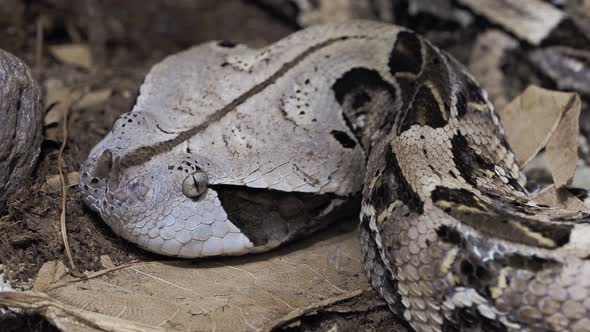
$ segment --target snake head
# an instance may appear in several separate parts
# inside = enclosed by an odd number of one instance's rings
[[[216,191],[209,188],[209,176],[196,160],[187,157],[178,159],[174,162],[170,161],[164,164],[153,161],[126,169],[124,158],[108,148],[101,150],[99,145],[81,168],[80,188],[84,201],[90,208],[99,213],[103,220],[120,236],[150,251],[167,255],[186,257],[198,257],[224,254],[229,255],[242,254],[251,251],[254,245],[228,218]]]
[[[116,234],[150,251],[170,256],[197,257],[224,255],[237,255],[268,250],[296,237],[312,232],[345,215],[354,214],[352,209],[338,207],[342,205],[356,206],[345,197],[329,193],[303,192],[258,188],[244,184],[242,179],[231,174],[236,168],[236,162],[228,159],[221,163],[200,155],[180,145],[158,155],[151,155],[153,151],[137,146],[120,143],[121,134],[111,133],[93,149],[80,171],[80,188],[84,202],[102,218]],[[277,173],[277,179],[285,177]],[[159,145],[151,144],[150,149]]]
[[[113,147],[112,140],[108,137],[95,147],[81,169],[80,188],[84,202],[93,210],[99,213],[103,220],[120,236],[150,251],[167,255],[185,257],[194,257],[243,254],[252,251],[255,246],[229,219],[216,191],[209,187],[210,180],[219,182],[219,175],[211,161],[196,158],[192,155],[178,151],[174,151],[161,158],[153,158],[138,165],[130,166],[127,158],[131,154],[126,149]]]
[[[273,56],[272,62],[257,61],[269,51],[252,49],[243,46],[227,47],[222,43],[210,42],[171,56],[154,66],[146,77],[132,111],[124,114],[114,123],[112,131],[93,149],[80,171],[80,188],[83,200],[120,236],[150,251],[172,256],[193,257],[220,255],[236,255],[267,250],[323,227],[343,214],[355,214],[355,210],[337,209],[361,190],[365,154],[338,108],[338,100],[331,94],[329,84],[294,69],[307,67],[307,50],[316,48],[296,43],[298,49],[279,47],[286,54]],[[293,58],[292,51],[300,55],[290,71],[282,73],[281,68]],[[326,88],[326,98],[312,99],[313,91]]]

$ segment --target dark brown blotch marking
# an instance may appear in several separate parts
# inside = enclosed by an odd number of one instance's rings
[[[449,70],[447,57],[444,52],[437,49],[425,40],[426,50],[426,59],[427,63],[420,75],[419,80],[422,82],[427,82],[443,96],[443,100],[447,97],[451,95],[451,89],[452,85],[450,79],[451,74]],[[449,106],[447,104],[444,111],[448,114],[449,112]]]
[[[402,77],[397,77],[396,80],[398,84],[401,96],[401,100],[403,104],[402,109],[408,108],[414,95],[416,94],[417,84],[416,80],[412,78]]]
[[[481,93],[481,89],[473,87],[469,88],[462,87],[457,94],[457,99],[456,106],[459,118],[461,118],[465,116],[469,110],[469,103],[473,103],[483,105],[488,105],[485,99]],[[476,89],[477,91],[471,89]]]
[[[459,231],[449,226],[445,225],[440,225],[436,230],[437,237],[443,241],[444,242],[452,244],[458,246],[462,246],[463,244],[463,239]]]
[[[422,85],[417,92],[413,99],[412,103],[401,124],[400,131],[403,132],[410,128],[413,125],[428,126],[432,128],[441,128],[447,124],[448,114],[444,109],[444,104],[443,109],[441,113],[441,106],[436,99],[431,89],[427,85]]]
[[[334,138],[337,141],[345,148],[347,149],[351,149],[355,148],[356,144],[356,141],[345,132],[344,131],[336,130],[332,130],[330,133]]]
[[[375,70],[361,67],[357,67],[349,70],[336,80],[332,86],[332,90],[336,100],[341,105],[343,112],[343,118],[348,127],[362,145],[363,137],[366,137],[377,128],[355,127],[351,123],[357,123],[358,116],[365,115],[368,117],[366,123],[373,123],[377,122],[386,125],[392,125],[399,110],[394,105],[396,98],[396,90],[394,86],[383,79],[381,75]],[[388,107],[384,107],[378,102],[383,102],[377,98],[373,99],[376,96],[387,98],[387,105],[393,105]]]
[[[503,239],[515,243],[552,249],[568,244],[573,225],[543,222],[535,219],[518,215],[501,205],[496,206],[488,204],[478,198],[472,193],[464,189],[454,189],[438,186],[432,193],[432,199],[434,204],[446,213],[461,222],[477,230],[485,237]],[[538,234],[545,239],[551,240],[552,244],[539,239]]]
[[[451,139],[452,148],[451,149],[453,156],[453,160],[462,177],[470,184],[475,187],[477,187],[477,177],[484,176],[482,170],[487,170],[495,173],[495,164],[487,160],[471,148],[467,140],[460,132]]]
[[[420,71],[422,67],[422,58],[421,53],[422,43],[419,37],[415,33],[407,31],[400,31],[398,34],[388,62],[389,69],[392,75],[402,72],[408,72],[417,75]]]
[[[462,78],[461,82],[462,90],[466,97],[469,102],[473,102],[482,104],[486,104],[487,101],[483,94],[483,91],[473,79],[462,73],[461,79]]]
[[[237,44],[235,42],[227,40],[222,40],[217,43],[218,46],[225,48],[233,48],[237,46]]]
[[[471,103],[487,105],[487,100],[484,96],[483,91],[475,81],[465,73],[465,68],[460,64],[453,60],[448,60],[456,75],[456,82],[460,85],[456,95],[457,97],[457,101],[456,105],[459,118],[462,117],[470,110],[468,104]]]
[[[385,153],[385,158],[386,164],[383,172],[372,191],[370,195],[371,201],[374,205],[377,211],[382,211],[390,204],[396,200],[400,200],[405,205],[413,212],[419,213],[423,213],[423,203],[419,196],[414,191],[403,175],[396,156],[389,146]]]
[[[486,210],[486,207],[482,204],[480,199],[476,197],[473,193],[465,189],[452,189],[440,186],[439,186],[432,192],[431,197],[433,202],[444,201],[456,203],[465,206],[473,207],[482,210]]]
[[[372,91],[377,90],[384,90],[390,93],[394,101],[395,99],[395,90],[392,85],[385,81],[376,70],[359,67],[350,70],[343,74],[340,78],[336,80],[332,87],[336,99],[341,106],[344,102],[345,98],[352,93],[353,95],[353,107],[357,108],[368,102],[367,98],[369,97],[366,90]]]
[[[365,91],[360,91],[353,96],[352,107],[354,109],[358,109],[362,107],[371,101],[371,98],[369,94]]]
[[[456,107],[459,118],[461,118],[467,113],[468,107],[465,95],[461,92],[459,92],[456,97],[457,99],[456,103]]]

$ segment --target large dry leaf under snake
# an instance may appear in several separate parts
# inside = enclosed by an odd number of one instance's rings
[[[58,326],[82,325],[91,328],[93,324],[112,327],[113,331],[122,331],[133,325],[139,330],[148,328],[188,331],[266,331],[301,315],[369,291],[370,287],[363,275],[357,232],[348,232],[341,234],[331,232],[319,234],[316,238],[266,254],[221,260],[195,261],[168,261],[135,263],[90,274],[88,281],[63,276],[64,270],[53,264],[46,265],[38,277],[35,291],[44,293],[25,293],[20,295],[0,296],[0,305],[36,308],[42,303],[53,304],[43,312]],[[50,315],[59,311],[60,315]]]

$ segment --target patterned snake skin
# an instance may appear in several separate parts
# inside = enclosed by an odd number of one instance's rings
[[[360,232],[365,268],[372,283],[394,311],[418,331],[590,331],[590,217],[585,213],[560,210],[534,203],[524,188],[525,180],[506,141],[497,115],[480,87],[457,61],[411,31],[385,24],[357,21],[307,28],[261,50],[225,42],[211,42],[171,56],[154,67],[146,79],[135,108],[116,121],[111,132],[92,151],[81,171],[80,188],[86,204],[99,213],[116,233],[150,251],[180,257],[242,254],[266,250],[330,224],[355,204],[355,194],[362,192]]]

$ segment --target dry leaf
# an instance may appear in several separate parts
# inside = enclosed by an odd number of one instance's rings
[[[44,264],[39,271],[35,280],[33,284],[33,291],[44,291],[50,285],[62,279],[66,275],[67,271],[66,267],[62,261],[49,261]]]
[[[534,45],[538,45],[558,24],[565,17],[564,13],[553,6],[541,0],[527,0],[509,1],[487,0],[459,0],[459,3],[470,8],[475,12],[486,17],[491,21],[500,25],[511,32],[518,37],[527,41]]]
[[[48,107],[56,103],[61,102],[67,98],[65,97],[71,94],[71,89],[65,86],[61,80],[57,79],[49,79],[44,82],[44,86],[46,93],[45,103],[46,107]]]
[[[62,45],[55,45],[50,47],[49,50],[54,57],[61,62],[65,64],[74,65],[85,69],[89,69],[92,67],[92,63],[91,54],[88,45],[84,44],[64,44]]]
[[[106,101],[110,97],[112,93],[112,89],[108,88],[100,89],[101,90],[92,91],[83,95],[80,100],[75,103],[72,108],[75,110],[85,109],[96,106],[100,105]]]
[[[29,291],[27,292],[10,292],[0,293],[0,306],[5,306],[13,308],[19,308],[32,310],[40,313],[46,317],[59,329],[63,331],[74,332],[108,331],[115,332],[164,332],[169,330],[159,327],[153,327],[120,319],[116,317],[112,317],[85,310],[79,309],[60,302],[51,298],[45,294],[40,292]]]
[[[566,106],[561,120],[558,127],[549,140],[546,147],[546,155],[550,170],[555,184],[557,188],[570,184],[575,175],[578,155],[579,116],[581,111],[581,101],[578,95],[574,94],[572,98],[571,103]]]
[[[44,120],[44,124],[46,127],[60,122],[72,101],[76,100],[72,105],[72,110],[78,110],[93,107],[103,103],[112,95],[112,89],[108,88],[93,91],[83,94],[80,98],[80,91],[75,91],[65,86],[61,81],[54,79],[50,79],[45,82],[45,88],[47,92],[46,97],[46,107],[52,107],[45,116]]]
[[[588,207],[581,201],[569,192],[566,188],[556,189],[555,185],[551,185],[546,187],[537,193],[533,198],[536,202],[543,204],[568,210],[575,211],[583,211],[590,212],[590,208]]]
[[[524,168],[528,163],[541,149],[546,148],[545,157],[555,184],[558,188],[570,183],[575,173],[577,159],[578,133],[579,135],[578,119],[581,108],[581,102],[578,94],[547,90],[534,86],[530,86],[520,96],[516,98],[500,111],[500,116],[509,142],[516,155],[517,160]]]
[[[111,256],[105,255],[101,255],[100,258],[101,267],[105,269],[111,269],[116,268],[116,266],[110,257]]]
[[[0,294],[0,305],[9,305],[29,308],[45,304],[60,314],[47,315],[57,326],[81,322],[80,316],[89,319],[100,314],[101,324],[150,327],[184,331],[191,330],[245,331],[268,330],[320,306],[356,296],[370,287],[363,273],[357,232],[351,232],[334,235],[332,230],[332,235],[325,233],[314,236],[315,242],[306,240],[267,254],[214,260],[174,261],[136,263],[90,274],[86,281],[68,277],[45,288],[46,296],[38,293],[27,293],[14,300],[12,293]]]
[[[50,79],[44,82],[46,94],[46,100],[45,102],[46,108],[51,107],[51,108],[46,114],[44,120],[44,125],[49,126],[60,122],[67,108],[72,92],[69,88],[64,85],[62,81],[55,79]]]
[[[58,174],[54,175],[51,175],[46,178],[46,183],[40,188],[44,192],[59,192],[61,189],[61,182]],[[77,186],[79,182],[79,172],[71,172],[66,175],[65,181],[66,187],[70,187]]]

